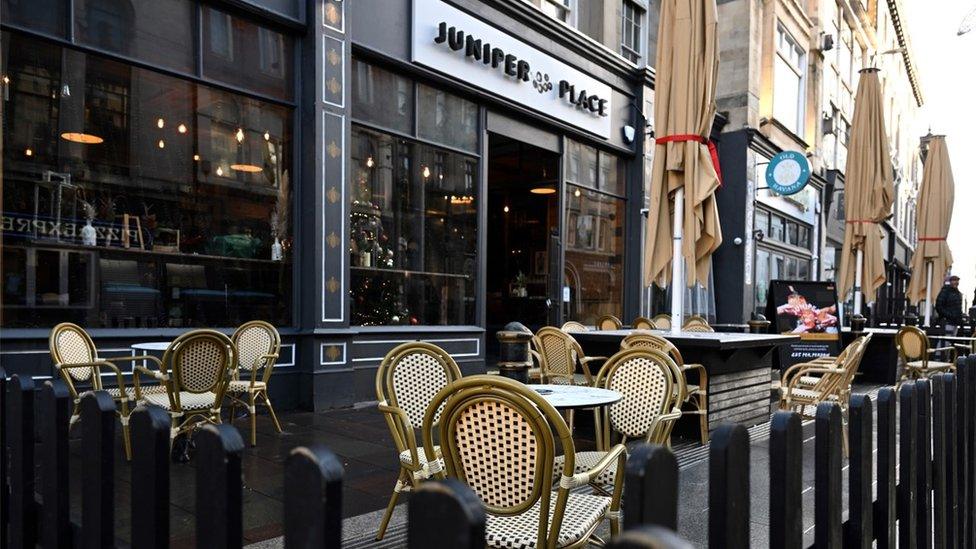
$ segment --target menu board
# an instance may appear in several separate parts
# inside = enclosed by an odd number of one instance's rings
[[[771,319],[776,332],[781,334],[800,335],[800,341],[780,347],[780,368],[784,369],[794,364],[806,362],[819,357],[838,354],[840,347],[840,328],[835,283],[830,281],[808,281],[774,280],[770,282],[767,306],[767,318]]]

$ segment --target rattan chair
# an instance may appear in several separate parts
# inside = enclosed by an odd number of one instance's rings
[[[275,327],[267,322],[257,320],[248,322],[240,326],[230,338],[237,350],[237,363],[231,374],[226,393],[230,400],[230,423],[235,420],[237,405],[247,408],[250,419],[250,440],[252,446],[256,445],[256,405],[260,403],[267,407],[270,416],[278,432],[282,432],[282,428],[271,403],[268,393],[268,387],[274,366],[279,356],[281,345],[280,335]],[[258,372],[263,370],[259,380]],[[243,373],[246,379],[241,379]]]
[[[682,412],[688,415],[697,415],[699,419],[700,436],[703,444],[709,441],[708,410],[708,373],[702,364],[692,363],[686,364],[680,352],[674,344],[662,337],[647,333],[634,333],[622,339],[621,350],[634,349],[652,349],[667,354],[676,365],[685,386],[685,394],[678,405],[688,404],[693,409]],[[690,383],[688,377],[689,373],[697,374],[697,383]]]
[[[652,330],[657,328],[653,320],[647,318],[642,316],[638,316],[632,323],[632,328],[636,330]]]
[[[409,490],[430,477],[429,456],[440,456],[439,448],[427,453],[417,445],[415,431],[421,428],[426,410],[435,394],[451,383],[461,378],[460,370],[453,358],[445,351],[433,344],[421,342],[408,342],[395,347],[386,355],[377,372],[375,380],[379,409],[383,414],[388,425],[398,453],[400,472],[387,508],[380,524],[376,539],[382,539],[401,492]]]
[[[682,327],[682,331],[693,332],[714,332],[714,330],[705,318],[699,315],[691,315],[684,323]]]
[[[579,322],[575,321],[566,321],[561,327],[562,330],[568,333],[579,332],[584,332],[589,331],[589,327]]]
[[[174,340],[165,352],[156,372],[136,364],[133,378],[137,399],[144,404],[157,406],[167,411],[171,418],[171,439],[182,433],[192,434],[193,430],[202,423],[221,424],[221,406],[227,387],[230,369],[237,359],[234,343],[225,335],[215,330],[200,329],[185,333]],[[146,394],[141,391],[140,375],[148,376],[163,383],[166,388],[166,394]]]
[[[159,363],[159,358],[149,355],[114,357],[99,357],[95,344],[87,332],[79,326],[71,323],[60,323],[53,328],[49,337],[49,349],[55,369],[65,383],[73,400],[73,409],[69,422],[69,428],[80,419],[79,410],[81,397],[88,392],[103,390],[110,394],[119,407],[118,413],[122,427],[123,445],[127,459],[131,459],[131,446],[128,422],[131,409],[129,402],[135,400],[135,390],[131,387],[126,387],[122,373],[113,362],[131,362],[148,360]],[[102,381],[103,370],[115,375],[116,387],[104,388]],[[165,392],[165,388],[158,386],[142,388],[147,392]],[[90,387],[79,391],[78,384]]]
[[[905,326],[900,328],[895,337],[896,346],[902,366],[902,371],[898,381],[899,386],[904,381],[909,379],[926,378],[933,374],[948,371],[955,371],[955,361],[957,357],[957,351],[954,346],[935,348],[930,348],[930,342],[925,332],[915,326]],[[947,355],[948,361],[934,361],[929,356],[940,351]]]
[[[585,356],[579,343],[568,333],[560,329],[552,327],[543,327],[535,334],[539,347],[539,356],[541,360],[542,378],[543,383],[560,384],[569,384],[593,386],[593,377],[589,368],[589,363],[599,360],[606,360],[606,357],[597,356],[591,357]],[[582,374],[576,373],[576,366],[578,362],[582,370]]]
[[[617,330],[622,327],[622,323],[619,318],[613,315],[608,314],[600,317],[597,321],[596,326],[597,330]]]
[[[605,518],[611,519],[611,536],[619,530],[619,511],[624,475],[616,476],[611,497],[572,491],[594,482],[608,469],[624,470],[626,451],[622,444],[611,448],[595,466],[579,473],[571,431],[553,406],[527,386],[501,376],[469,376],[439,391],[428,408],[423,421],[423,444],[428,454],[436,451],[435,440],[440,440],[444,465],[436,461],[434,476],[457,478],[471,487],[481,500],[487,513],[486,546],[490,548],[581,548],[591,543],[604,544],[594,533]],[[553,477],[556,438],[565,454],[557,482]]]
[[[655,328],[663,330],[670,330],[672,326],[671,320],[671,316],[668,314],[658,314],[653,317],[652,320]]]

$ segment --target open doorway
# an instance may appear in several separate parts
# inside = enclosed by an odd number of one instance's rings
[[[553,281],[549,278],[558,272],[559,154],[497,134],[489,133],[487,186],[488,196],[487,232],[486,323],[489,356],[493,355],[496,344],[494,334],[509,322],[520,321],[532,330],[555,322],[555,306],[552,295]]]

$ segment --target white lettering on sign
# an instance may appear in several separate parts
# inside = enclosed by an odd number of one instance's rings
[[[412,56],[413,62],[432,68],[464,82],[606,139],[610,138],[611,87],[499,29],[440,0],[413,0]]]

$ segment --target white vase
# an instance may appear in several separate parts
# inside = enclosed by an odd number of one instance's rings
[[[95,228],[91,224],[91,220],[87,220],[85,226],[81,228],[80,232],[82,240],[82,244],[88,246],[95,246],[97,239],[97,234]]]
[[[280,241],[278,237],[275,237],[274,242],[271,248],[271,259],[274,261],[281,261],[283,258],[283,249]]]

